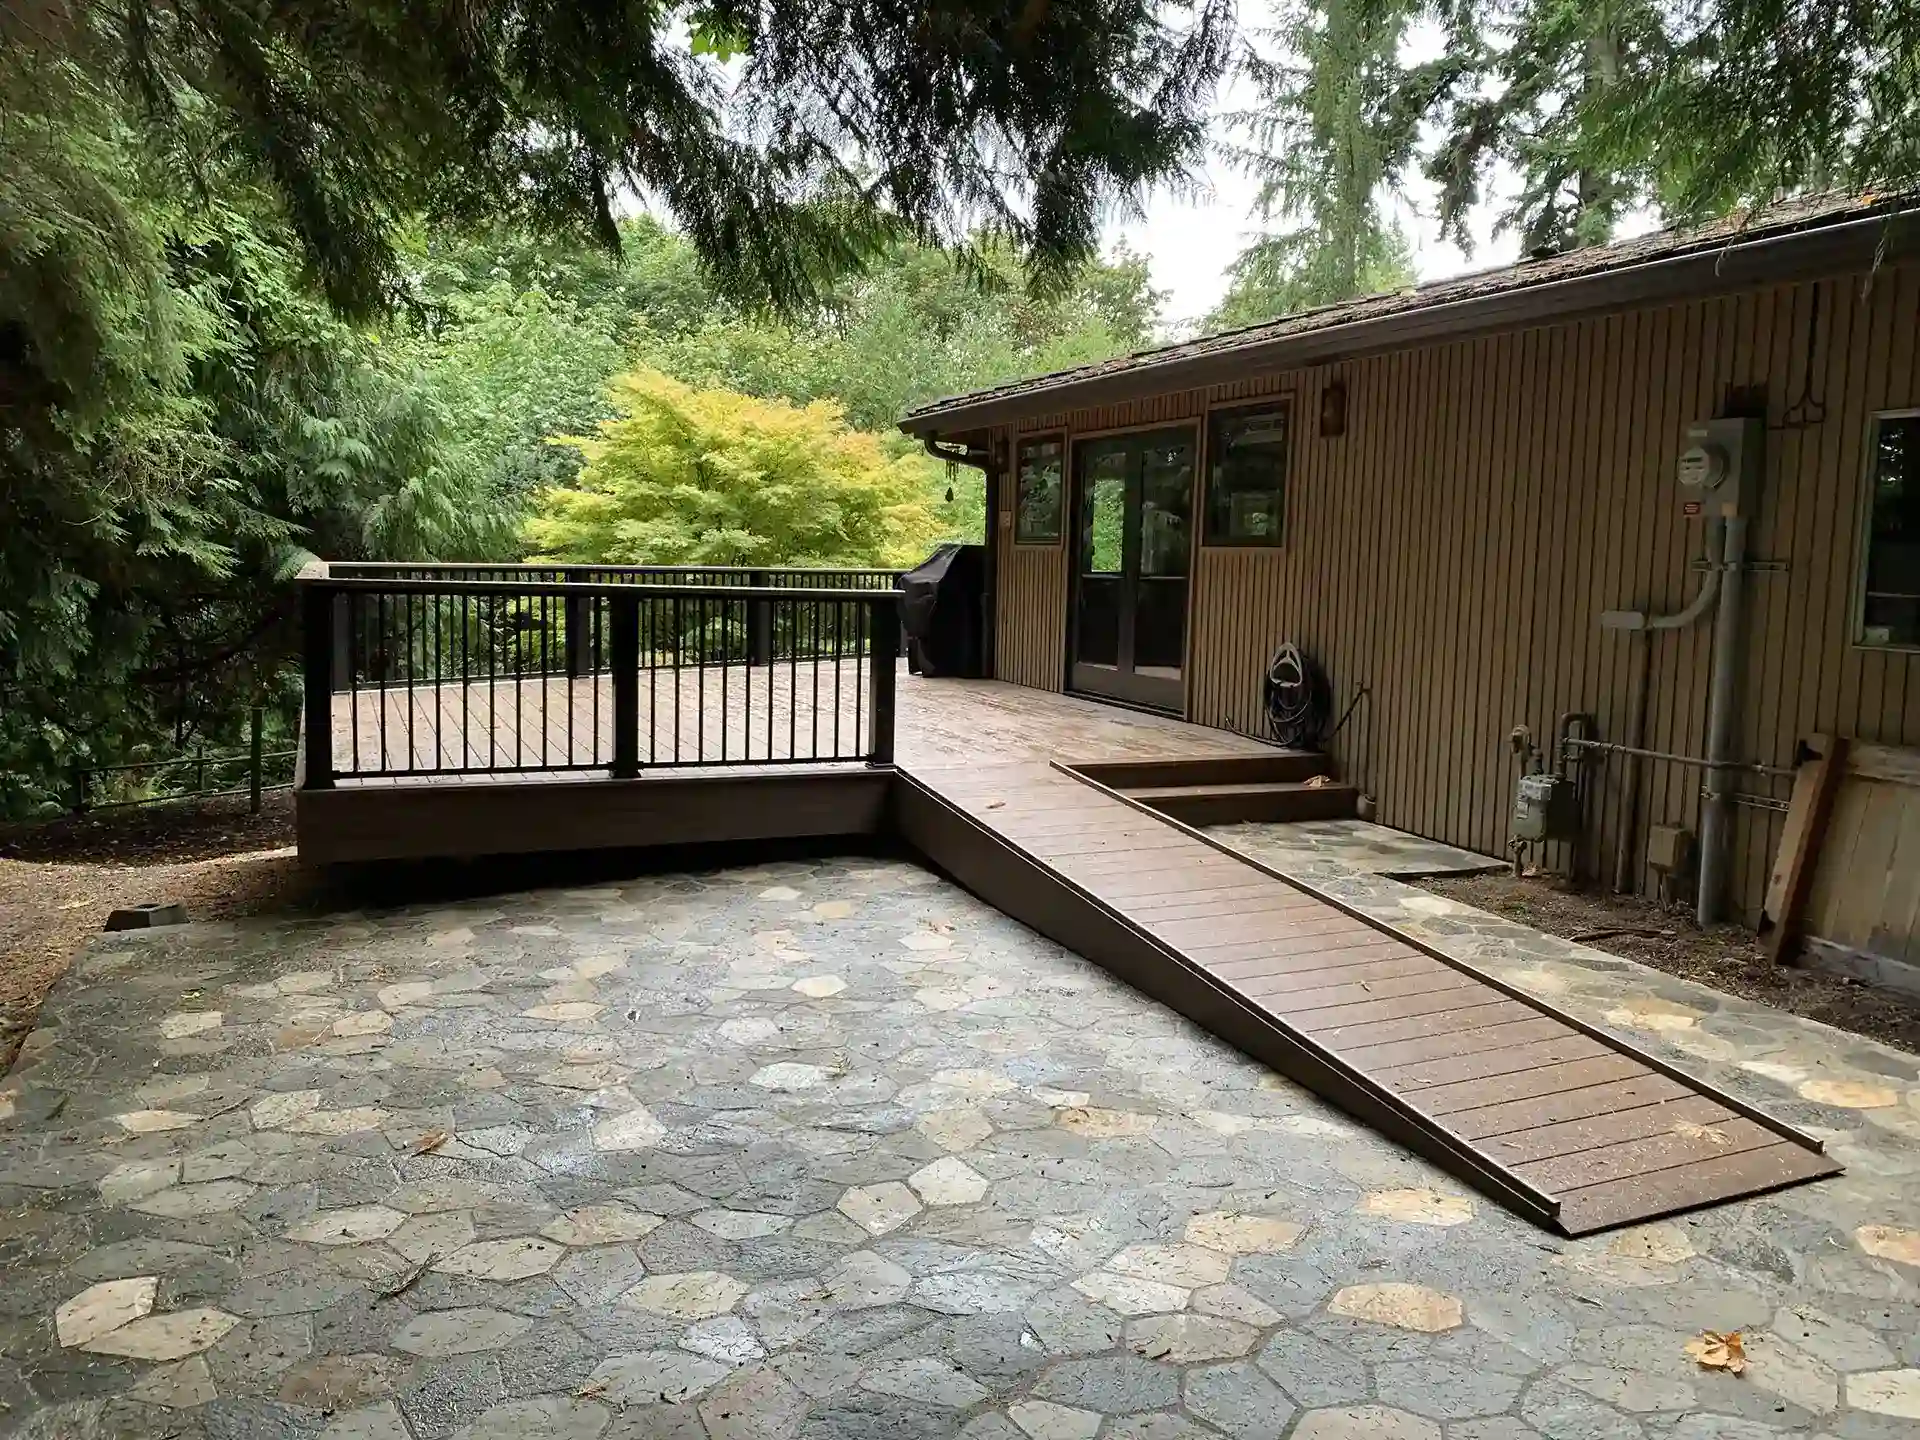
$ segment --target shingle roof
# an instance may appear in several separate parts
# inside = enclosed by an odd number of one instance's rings
[[[1150,348],[1124,356],[929,402],[911,409],[901,421],[904,429],[952,410],[1019,399],[1041,400],[1050,395],[1148,370],[1179,371],[1186,362],[1274,348],[1307,336],[1321,337],[1351,325],[1545,286],[1558,282],[1667,261],[1909,209],[1917,203],[1914,194],[1889,197],[1827,194],[1781,202],[1698,226],[1669,229],[1598,247],[1576,250],[1432,282],[1397,292],[1381,293],[1325,305],[1189,341]],[[1177,388],[1177,375],[1168,373],[1168,388]]]

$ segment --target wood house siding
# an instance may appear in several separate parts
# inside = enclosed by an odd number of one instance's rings
[[[1326,666],[1340,715],[1363,684],[1369,690],[1331,746],[1344,774],[1377,797],[1383,823],[1490,853],[1503,852],[1517,762],[1506,737],[1523,722],[1545,747],[1562,711],[1591,712],[1601,739],[1628,739],[1639,678],[1637,646],[1650,645],[1644,746],[1695,755],[1703,750],[1709,624],[1645,639],[1599,629],[1604,609],[1679,610],[1696,590],[1700,524],[1683,519],[1673,474],[1686,422],[1725,412],[1730,390],[1765,390],[1766,483],[1748,554],[1766,565],[1748,575],[1739,751],[1744,758],[1787,765],[1799,736],[1827,730],[1890,744],[1920,744],[1920,654],[1853,647],[1867,433],[1874,411],[1919,405],[1920,268],[1905,268],[1635,311],[1400,352],[1093,410],[1034,417],[1017,429],[1080,432],[1196,415],[1210,406],[1278,392],[1297,396],[1283,548],[1197,550],[1188,629],[1187,718],[1257,734],[1262,670],[1275,643],[1292,638]],[[1000,526],[1000,678],[1058,690],[1065,670],[1067,547],[1015,547]],[[1650,823],[1698,827],[1700,770],[1641,764],[1633,871],[1647,885],[1638,850]],[[1756,917],[1782,815],[1739,806],[1731,902],[1749,923]],[[1627,764],[1598,765],[1582,866],[1607,876],[1628,810]],[[1322,386],[1337,376],[1348,386],[1346,435],[1322,439],[1316,423]],[[1785,787],[1742,776],[1740,791],[1785,796]]]

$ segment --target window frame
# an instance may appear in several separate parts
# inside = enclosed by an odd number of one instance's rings
[[[1066,542],[1068,534],[1068,492],[1071,486],[1070,447],[1067,433],[1062,429],[1016,436],[1014,441],[1011,491],[1013,543],[1017,546],[1036,548],[1058,548]],[[1050,443],[1058,446],[1059,477],[1056,492],[1053,520],[1054,533],[1051,538],[1030,538],[1022,533],[1022,476],[1024,468],[1024,451]]]
[[[1199,545],[1206,549],[1281,551],[1288,547],[1293,451],[1297,433],[1295,424],[1299,410],[1296,393],[1290,390],[1271,395],[1207,407],[1201,419],[1202,440]],[[1272,411],[1284,416],[1286,440],[1280,490],[1279,530],[1272,538],[1219,536],[1214,535],[1214,496],[1213,455],[1217,420]]]
[[[1860,477],[1861,496],[1858,506],[1856,533],[1858,543],[1853,569],[1853,597],[1849,643],[1852,648],[1880,654],[1920,654],[1920,641],[1874,641],[1866,638],[1867,589],[1873,540],[1874,482],[1878,433],[1881,425],[1888,420],[1908,420],[1920,422],[1920,407],[1905,407],[1876,411],[1870,414]]]

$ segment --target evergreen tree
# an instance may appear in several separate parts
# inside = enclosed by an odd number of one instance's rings
[[[1232,0],[965,0],[934,10],[893,0],[673,0],[659,5],[570,0],[414,0],[42,0],[0,11],[0,46],[70,63],[102,88],[133,90],[148,125],[168,132],[198,159],[217,156],[273,192],[328,296],[347,313],[367,313],[392,297],[398,275],[395,236],[410,216],[506,216],[620,243],[616,212],[624,194],[644,194],[672,216],[724,291],[741,299],[791,307],[902,235],[955,246],[984,231],[1012,239],[1041,275],[1060,279],[1095,252],[1102,204],[1183,174],[1204,143],[1205,106],[1231,41]]]
[[[1227,152],[1259,180],[1257,207],[1264,223],[1284,225],[1260,236],[1235,259],[1228,294],[1206,322],[1210,330],[1245,324],[1379,290],[1399,288],[1412,281],[1412,255],[1403,233],[1382,215],[1382,203],[1412,157],[1418,119],[1395,104],[1402,78],[1397,55],[1414,12],[1412,5],[1365,0],[1279,0],[1274,25],[1260,32],[1243,63],[1260,96],[1256,107],[1230,118],[1239,142]]]

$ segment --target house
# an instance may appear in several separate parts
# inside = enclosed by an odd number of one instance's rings
[[[1322,667],[1331,687],[1329,752],[1386,824],[1489,854],[1507,853],[1524,756],[1510,738],[1525,725],[1547,770],[1567,773],[1580,811],[1538,858],[1637,890],[1700,888],[1706,911],[1757,921],[1786,816],[1785,781],[1805,736],[1840,735],[1896,746],[1920,744],[1920,223],[1906,202],[1825,197],[1286,316],[1268,323],[926,404],[900,422],[937,454],[984,466],[989,481],[992,674],[1020,685],[1096,696],[1247,734],[1264,734],[1263,679],[1277,645],[1293,641]],[[1720,631],[1718,732],[1709,732]]]

